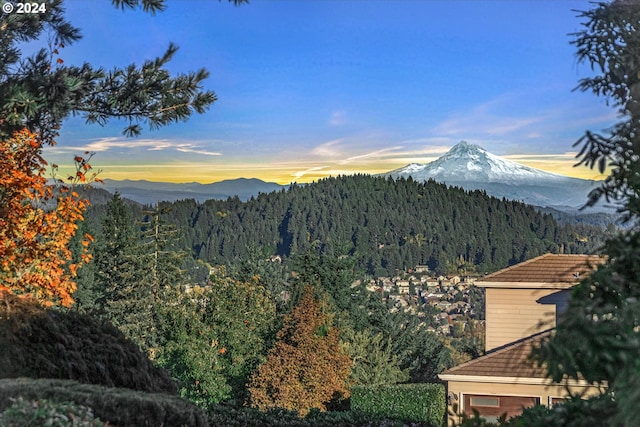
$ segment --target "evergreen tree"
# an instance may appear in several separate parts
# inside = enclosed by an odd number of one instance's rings
[[[272,256],[268,248],[258,248],[254,243],[247,246],[245,256],[229,264],[227,268],[231,277],[241,282],[255,282],[260,286],[266,289],[276,300],[278,307],[282,310],[289,308],[287,303],[290,299],[290,292],[291,288],[288,279],[288,274],[282,261],[279,257]]]
[[[334,317],[333,322],[341,331],[361,331],[370,327],[372,307],[380,302],[376,295],[371,294],[366,288],[362,275],[358,270],[355,257],[346,254],[345,245],[326,245],[324,254],[318,253],[318,243],[306,251],[290,259],[290,264],[296,275],[292,288],[294,292],[291,301],[294,305],[298,301],[305,286],[311,284],[313,287],[317,298],[326,298]]]
[[[597,419],[600,426],[636,426],[640,415],[640,407],[636,404],[640,398],[640,284],[640,232],[638,226],[640,215],[640,94],[640,3],[632,1],[617,0],[610,3],[598,3],[592,9],[580,14],[586,20],[581,31],[575,34],[579,60],[588,62],[596,72],[595,76],[581,80],[579,88],[605,97],[608,103],[618,108],[621,121],[604,134],[589,132],[580,140],[582,163],[592,167],[598,167],[601,173],[610,167],[610,173],[602,186],[593,191],[588,204],[592,204],[602,198],[620,203],[620,210],[631,224],[632,228],[610,239],[605,246],[606,263],[573,289],[568,308],[558,325],[556,333],[541,349],[540,354],[554,380],[560,381],[567,377],[586,380],[591,383],[605,386],[602,394],[580,405],[575,413],[576,405],[566,406],[567,416],[555,412],[549,416],[546,425],[580,425],[581,414],[595,412],[602,415]]]
[[[133,64],[123,68],[115,68],[110,71],[85,63],[80,66],[65,64],[62,51],[81,38],[80,30],[66,20],[63,0],[46,1],[46,13],[34,14],[3,14],[0,18],[2,29],[0,37],[0,115],[4,118],[0,124],[0,138],[4,139],[23,127],[38,133],[44,142],[53,143],[63,120],[72,114],[82,114],[89,123],[105,124],[109,118],[117,117],[129,122],[123,133],[136,136],[144,123],[152,129],[185,120],[193,113],[203,113],[216,99],[214,92],[202,90],[202,84],[209,74],[205,69],[172,77],[166,67],[178,48],[171,43],[164,54],[153,60],[145,61],[140,67]],[[123,9],[135,9],[141,7],[145,12],[154,13],[162,11],[166,7],[165,0],[113,0],[114,6]],[[36,45],[45,38],[50,42],[28,58],[23,56],[19,44],[27,42]],[[245,0],[234,0],[235,4],[245,3]]]
[[[107,318],[129,338],[136,342],[142,349],[149,350],[149,344],[156,335],[157,329],[153,319],[150,288],[142,285],[143,273],[140,262],[138,230],[129,210],[117,191],[107,206],[106,214],[102,222],[102,231],[96,252],[96,278],[101,294],[96,303],[99,312]]]
[[[480,191],[468,192],[433,182],[421,183],[410,180],[396,180],[358,175],[325,179],[306,186],[293,186],[287,190],[260,195],[244,203],[234,199],[209,201],[196,205],[191,201],[173,203],[174,209],[179,215],[168,214],[176,224],[192,230],[187,235],[189,248],[197,258],[212,265],[233,263],[248,256],[248,247],[252,245],[269,251],[266,257],[277,255],[284,259],[299,256],[310,250],[317,254],[350,255],[358,268],[370,274],[391,276],[417,264],[426,264],[434,271],[444,272],[448,263],[456,263],[461,258],[477,265],[479,271],[492,271],[543,253],[558,251],[562,245],[568,253],[584,253],[599,247],[604,241],[602,230],[595,227],[559,225],[553,218],[521,203],[492,198]],[[184,214],[183,204],[193,208],[193,214]]]
[[[374,326],[386,336],[391,337],[392,341],[392,352],[399,360],[401,369],[409,372],[409,382],[437,382],[439,373],[455,364],[452,353],[443,340],[434,333],[426,330],[420,319],[416,316],[400,311],[393,313],[387,312],[381,322]]]
[[[230,398],[232,390],[225,377],[222,356],[226,350],[225,345],[220,341],[219,328],[212,316],[215,311],[214,302],[207,297],[205,288],[195,287],[189,292],[183,287],[178,286],[165,289],[162,296],[171,302],[161,307],[161,320],[163,335],[163,345],[157,360],[158,364],[168,370],[178,383],[181,396],[204,408]]]
[[[160,309],[161,328],[163,336],[163,343],[158,361],[174,375],[181,385],[181,394],[203,407],[232,399],[237,403],[246,400],[246,385],[250,375],[260,363],[264,362],[266,354],[276,328],[275,304],[269,292],[252,281],[242,282],[227,277],[222,269],[212,276],[208,286],[188,288],[181,286],[166,287],[163,291],[163,298],[166,302]]]
[[[42,158],[43,144],[54,145],[62,122],[71,115],[83,115],[87,122],[103,125],[111,118],[123,119],[127,124],[123,133],[127,135],[139,135],[144,124],[152,129],[188,119],[194,113],[203,113],[217,99],[213,92],[203,90],[202,84],[209,74],[205,69],[172,77],[166,67],[177,50],[176,45],[170,44],[164,54],[154,60],[147,60],[139,67],[134,64],[109,71],[85,63],[80,66],[66,64],[61,52],[81,38],[80,31],[66,20],[63,0],[52,0],[37,4],[40,13],[3,13],[0,17],[0,156],[11,167],[2,167],[8,177],[0,176],[0,232],[7,242],[0,273],[0,289],[33,295],[44,303],[71,306],[76,285],[73,279],[80,264],[68,262],[71,256],[65,244],[74,236],[77,220],[81,218],[86,205],[75,193],[64,187],[58,189],[62,195],[54,197],[53,186],[46,183],[43,173],[46,163]],[[112,0],[114,6],[124,9],[142,8],[146,12],[155,13],[165,8],[165,0]],[[88,158],[76,155],[74,159],[77,171],[69,180],[75,183],[90,183],[96,176],[85,176],[91,169]],[[37,49],[38,43],[47,45],[29,57],[21,49],[26,44]],[[55,210],[48,206],[46,212],[36,201],[56,202]],[[27,156],[19,162],[15,162],[14,155],[27,152]],[[10,180],[17,189],[9,191],[7,184]],[[35,248],[37,253],[36,258],[27,253]],[[29,221],[28,232],[24,233],[24,223]],[[238,5],[247,0],[229,0]],[[68,275],[62,274],[66,264]],[[88,244],[90,236],[84,237]]]
[[[100,287],[95,278],[96,273],[95,252],[95,243],[87,248],[87,251],[93,260],[79,270],[76,279],[77,285],[77,289],[73,296],[75,302],[73,309],[85,312],[95,312],[98,308],[96,304],[101,295]],[[95,236],[96,232],[87,221],[82,221],[78,223],[78,229],[74,237],[69,244],[72,254],[72,262],[78,262],[81,258],[84,251],[84,245],[80,236],[88,235]]]
[[[392,345],[390,336],[386,340],[381,332],[375,333],[370,329],[358,332],[351,332],[343,335],[343,348],[352,360],[352,365],[350,377],[351,383],[355,385],[375,385],[394,384],[404,382],[409,379],[409,372],[400,368],[400,362],[397,356],[392,353]]]
[[[154,297],[154,302],[158,302],[158,296],[162,287],[173,285],[183,285],[185,280],[184,272],[180,267],[186,255],[183,251],[175,249],[175,243],[180,237],[180,232],[175,225],[167,223],[163,217],[168,212],[169,208],[157,207],[143,211],[144,217],[139,223],[140,229],[140,243],[141,261],[144,269],[148,275],[149,286],[151,286]]]

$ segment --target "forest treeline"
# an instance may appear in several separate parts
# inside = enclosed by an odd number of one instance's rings
[[[423,183],[408,179],[394,179],[365,175],[356,175],[324,179],[309,185],[292,185],[286,190],[260,195],[245,202],[235,198],[198,203],[193,200],[159,203],[166,220],[182,231],[180,246],[191,253],[194,258],[214,265],[229,264],[247,257],[250,247],[260,247],[266,254],[289,257],[315,246],[322,253],[339,248],[355,258],[358,267],[369,274],[377,276],[391,275],[419,264],[429,266],[432,271],[445,272],[460,264],[475,265],[480,273],[493,271],[548,252],[585,253],[596,250],[603,245],[605,234],[601,228],[579,224],[562,226],[549,214],[542,214],[533,207],[520,202],[491,197],[482,191],[467,191],[431,181]]]
[[[481,340],[470,326],[453,337],[442,337],[428,330],[433,316],[428,305],[421,306],[423,317],[393,307],[393,301],[367,290],[368,275],[393,275],[419,264],[428,264],[434,271],[447,272],[461,267],[489,271],[528,259],[545,252],[589,252],[602,244],[606,232],[595,227],[559,225],[554,218],[522,203],[496,199],[480,191],[470,192],[436,183],[358,175],[333,178],[255,197],[246,202],[233,198],[202,203],[188,200],[142,208],[115,195],[105,204],[93,204],[77,235],[92,234],[91,262],[78,273],[74,308],[110,321],[178,381],[181,395],[206,408],[220,402],[292,409],[305,413],[309,408],[329,408],[321,387],[333,383],[328,393],[345,392],[339,384],[363,385],[437,381],[437,373],[482,352]],[[319,371],[328,379],[328,368],[323,363],[336,356],[336,367],[351,366],[334,372],[336,381],[312,384],[300,402],[273,397],[290,395],[272,390],[290,387],[291,379],[280,371],[295,372],[307,386]],[[75,258],[83,244],[70,242]],[[316,326],[299,336],[314,321]]]

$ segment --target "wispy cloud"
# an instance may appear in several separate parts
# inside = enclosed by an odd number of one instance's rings
[[[344,165],[356,161],[365,159],[368,160],[379,159],[384,156],[382,155],[394,153],[403,148],[403,146],[394,146],[396,147],[391,147],[374,151],[367,153],[355,155],[343,160],[339,161],[338,164]]]
[[[222,154],[218,152],[215,152],[203,150],[194,149],[186,147],[175,147],[176,151],[187,153],[191,153],[204,155],[211,156],[221,156]]]
[[[345,141],[344,137],[339,139],[337,139],[322,143],[311,150],[310,154],[314,156],[331,158],[340,157],[344,155],[344,147],[339,146]]]
[[[572,142],[573,138],[577,138],[585,129],[606,127],[615,122],[616,113],[589,105],[582,106],[577,98],[562,98],[552,91],[544,88],[539,91],[523,91],[503,94],[462,111],[453,112],[426,132],[436,138],[454,138],[456,143],[463,139],[495,151],[499,147],[508,152],[526,151],[527,144],[536,143],[536,147],[529,147],[530,151],[542,150],[548,152],[553,151],[563,144]]]
[[[50,149],[50,153],[57,154],[82,151],[101,152],[107,152],[111,150],[135,150],[158,151],[168,151],[173,150],[181,152],[212,156],[218,156],[223,155],[219,152],[211,151],[205,149],[200,145],[193,142],[189,142],[164,139],[157,140],[155,139],[139,139],[131,140],[112,137],[110,138],[103,138],[89,142],[83,145],[65,146],[60,145]]]
[[[325,165],[331,164],[342,167],[354,167],[359,168],[365,165],[380,167],[388,164],[390,169],[402,166],[398,163],[425,162],[433,160],[443,154],[459,141],[454,138],[446,137],[409,139],[395,142],[387,136],[374,134],[354,135],[325,142],[314,147],[306,158],[313,161],[320,162]]]
[[[299,179],[305,176],[306,175],[314,173],[312,172],[317,172],[327,168],[329,166],[319,166],[315,167],[312,167],[305,170],[296,172],[291,175],[297,179]],[[318,174],[313,174],[316,175]]]
[[[577,152],[575,151],[567,151],[563,153],[541,154],[527,154],[507,155],[501,156],[510,160],[527,161],[535,161],[558,160],[564,160],[575,159]]]
[[[600,174],[597,170],[593,170],[586,167],[576,167],[579,159],[576,156],[578,152],[568,151],[563,153],[549,154],[531,154],[505,155],[503,157],[521,164],[551,172],[569,176],[579,177],[585,179],[601,180],[605,178],[607,174]]]
[[[474,135],[479,136],[483,135],[492,137],[509,135],[521,130],[530,128],[535,125],[543,122],[551,116],[544,114],[539,114],[524,116],[518,116],[508,111],[513,109],[513,106],[510,109],[506,99],[500,98],[501,99],[488,101],[462,113],[456,113],[446,120],[437,125],[433,130],[434,135],[456,136],[464,139]]]

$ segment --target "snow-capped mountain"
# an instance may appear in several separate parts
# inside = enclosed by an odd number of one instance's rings
[[[525,166],[490,153],[479,146],[462,141],[436,160],[427,164],[410,164],[402,168],[390,171],[383,175],[395,177],[410,177],[418,181],[426,181],[430,179],[469,190],[480,189],[495,197],[517,200],[533,205],[572,211],[584,205],[589,192],[598,185],[596,181],[568,177]],[[603,208],[593,210],[608,210]]]

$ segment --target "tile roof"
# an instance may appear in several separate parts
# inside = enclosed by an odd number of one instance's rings
[[[546,378],[546,371],[544,367],[538,365],[533,361],[529,357],[533,349],[540,344],[543,339],[549,335],[552,331],[548,330],[508,344],[493,350],[482,356],[444,371],[443,375],[502,377],[529,378]]]
[[[476,282],[477,285],[482,287],[484,282],[490,282],[553,283],[560,283],[570,285],[576,284],[582,279],[596,266],[604,262],[606,258],[602,256],[598,255],[560,254],[551,254],[549,253],[498,271],[488,275]]]

